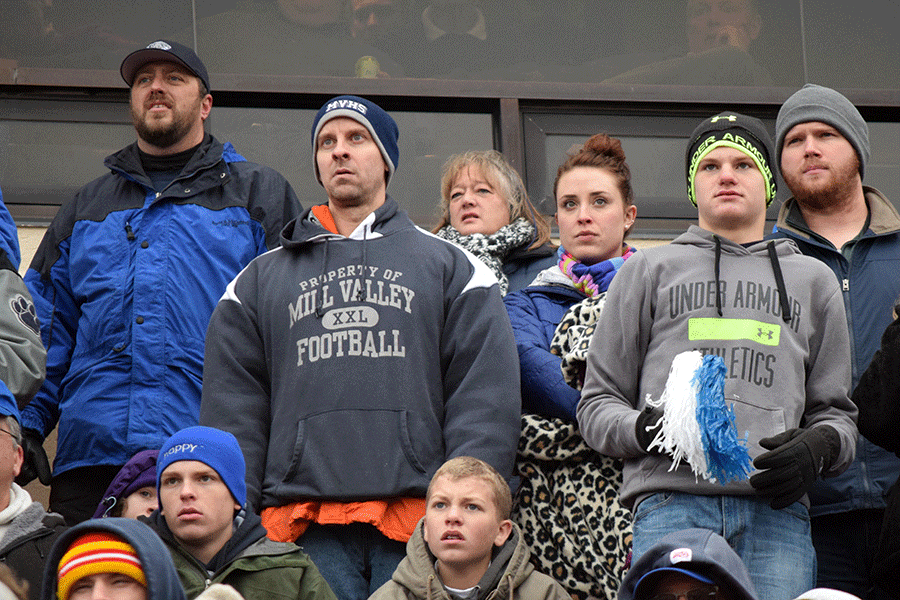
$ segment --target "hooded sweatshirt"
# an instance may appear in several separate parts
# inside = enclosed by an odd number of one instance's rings
[[[43,588],[41,598],[45,600],[57,600],[57,576],[59,563],[73,541],[86,533],[95,532],[108,532],[124,539],[135,549],[147,580],[147,600],[186,600],[185,594],[168,551],[159,536],[147,525],[135,519],[119,518],[109,518],[85,521],[68,530],[57,539],[45,564]]]
[[[256,514],[242,510],[235,518],[233,535],[207,565],[203,564],[189,553],[175,538],[162,515],[157,510],[147,519],[168,547],[180,579],[189,599],[195,598],[216,582],[231,585],[246,600],[335,600],[334,594],[308,555],[297,544],[272,541],[266,538],[266,531]]]
[[[477,600],[510,600],[517,599],[540,600],[568,600],[572,597],[552,578],[536,571],[530,562],[530,553],[517,525],[513,524],[512,532],[503,547],[495,548],[490,566],[478,584]],[[414,534],[407,544],[407,555],[400,563],[389,581],[377,590],[368,600],[452,600],[456,598],[443,585],[435,569],[435,556],[430,552],[423,535],[424,518],[417,526]]]
[[[248,503],[255,509],[313,500],[366,501],[401,497],[424,498],[431,474],[448,458],[465,455],[483,459],[507,477],[511,476],[520,427],[519,363],[512,331],[494,277],[483,263],[469,253],[416,227],[390,196],[348,237],[330,233],[308,211],[282,231],[282,247],[258,257],[231,283],[214,311],[207,336],[200,423],[232,432],[239,441],[246,460]]]
[[[801,254],[794,243],[784,239],[741,246],[694,225],[669,245],[639,252],[624,264],[610,286],[607,298],[619,310],[603,312],[591,342],[585,383],[577,412],[579,427],[587,443],[602,453],[624,458],[622,501],[630,507],[650,493],[676,491],[702,495],[751,495],[755,492],[747,479],[723,484],[696,478],[686,462],[670,472],[670,457],[647,454],[639,445],[635,431],[637,418],[648,397],[661,398],[674,356],[690,349],[723,357],[726,368],[725,402],[734,406],[738,437],[746,438],[751,459],[764,452],[758,441],[793,428],[831,425],[842,440],[839,453],[825,477],[841,473],[853,459],[856,436],[856,408],[847,397],[850,383],[849,339],[840,289],[831,271],[821,262]],[[773,244],[775,257],[769,254],[768,244]]]

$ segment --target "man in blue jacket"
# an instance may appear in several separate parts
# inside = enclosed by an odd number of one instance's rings
[[[127,56],[121,66],[121,75],[130,88],[130,108],[138,140],[105,160],[109,172],[85,186],[61,208],[46,233],[26,276],[42,326],[42,339],[48,351],[46,382],[22,415],[26,446],[25,482],[40,474],[43,484],[50,480],[41,441],[59,423],[58,443],[51,485],[50,506],[71,524],[89,518],[108,484],[130,457],[141,450],[157,448],[173,433],[198,422],[205,331],[213,308],[230,280],[255,257],[278,245],[281,226],[299,212],[299,202],[287,181],[274,170],[245,161],[230,144],[222,144],[203,129],[212,107],[207,70],[193,50],[161,39]]]
[[[900,295],[900,217],[893,206],[879,191],[862,183],[870,153],[867,123],[847,98],[834,90],[809,83],[786,100],[776,119],[776,151],[785,183],[794,195],[781,206],[775,236],[792,238],[804,253],[824,261],[834,272],[842,288],[851,341],[853,389],[879,347],[879,339],[892,318],[892,308]],[[869,575],[884,513],[886,494],[900,470],[898,457],[859,436],[854,463],[840,476],[817,482],[810,493],[813,541],[818,561],[818,586],[843,590],[867,599],[882,598],[871,590]]]

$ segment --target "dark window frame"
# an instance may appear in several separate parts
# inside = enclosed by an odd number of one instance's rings
[[[523,175],[530,189],[536,189],[528,179],[534,176],[533,155],[541,147],[526,121],[526,115],[556,115],[563,119],[602,115],[633,119],[639,130],[642,118],[697,118],[726,109],[736,110],[767,119],[774,119],[779,107],[797,89],[777,87],[729,87],[622,85],[579,83],[402,79],[389,80],[324,77],[282,77],[254,75],[212,74],[214,106],[280,108],[316,108],[329,98],[341,94],[354,94],[370,98],[389,110],[436,112],[483,112],[491,115],[495,145]],[[0,71],[0,107],[11,110],[4,118],[30,110],[40,114],[40,104],[64,102],[74,110],[54,115],[55,120],[121,123],[127,120],[127,112],[120,107],[127,103],[128,93],[117,71],[100,71],[24,68],[8,72]],[[900,122],[900,90],[855,89],[842,91],[869,121]],[[116,104],[118,115],[110,120],[108,103]],[[13,210],[13,216],[20,221],[29,217]]]

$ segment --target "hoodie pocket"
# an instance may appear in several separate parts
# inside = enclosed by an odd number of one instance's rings
[[[765,451],[759,444],[760,439],[773,436],[786,430],[784,409],[779,406],[763,406],[749,402],[736,396],[732,396],[725,399],[726,404],[733,404],[738,438],[747,440],[747,446],[750,457],[754,459]]]
[[[329,497],[357,498],[385,494],[399,494],[407,491],[413,481],[418,488],[426,473],[425,464],[433,461],[421,459],[411,436],[411,416],[407,410],[361,409],[344,409],[323,412],[307,416],[299,421],[291,461],[282,483],[295,489],[299,486],[304,492]]]

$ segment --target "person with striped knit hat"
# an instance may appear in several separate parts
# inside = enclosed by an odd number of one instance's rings
[[[45,566],[42,595],[42,600],[185,600],[185,595],[169,553],[160,538],[145,524],[133,519],[109,518],[84,522],[65,532],[55,543]]]

